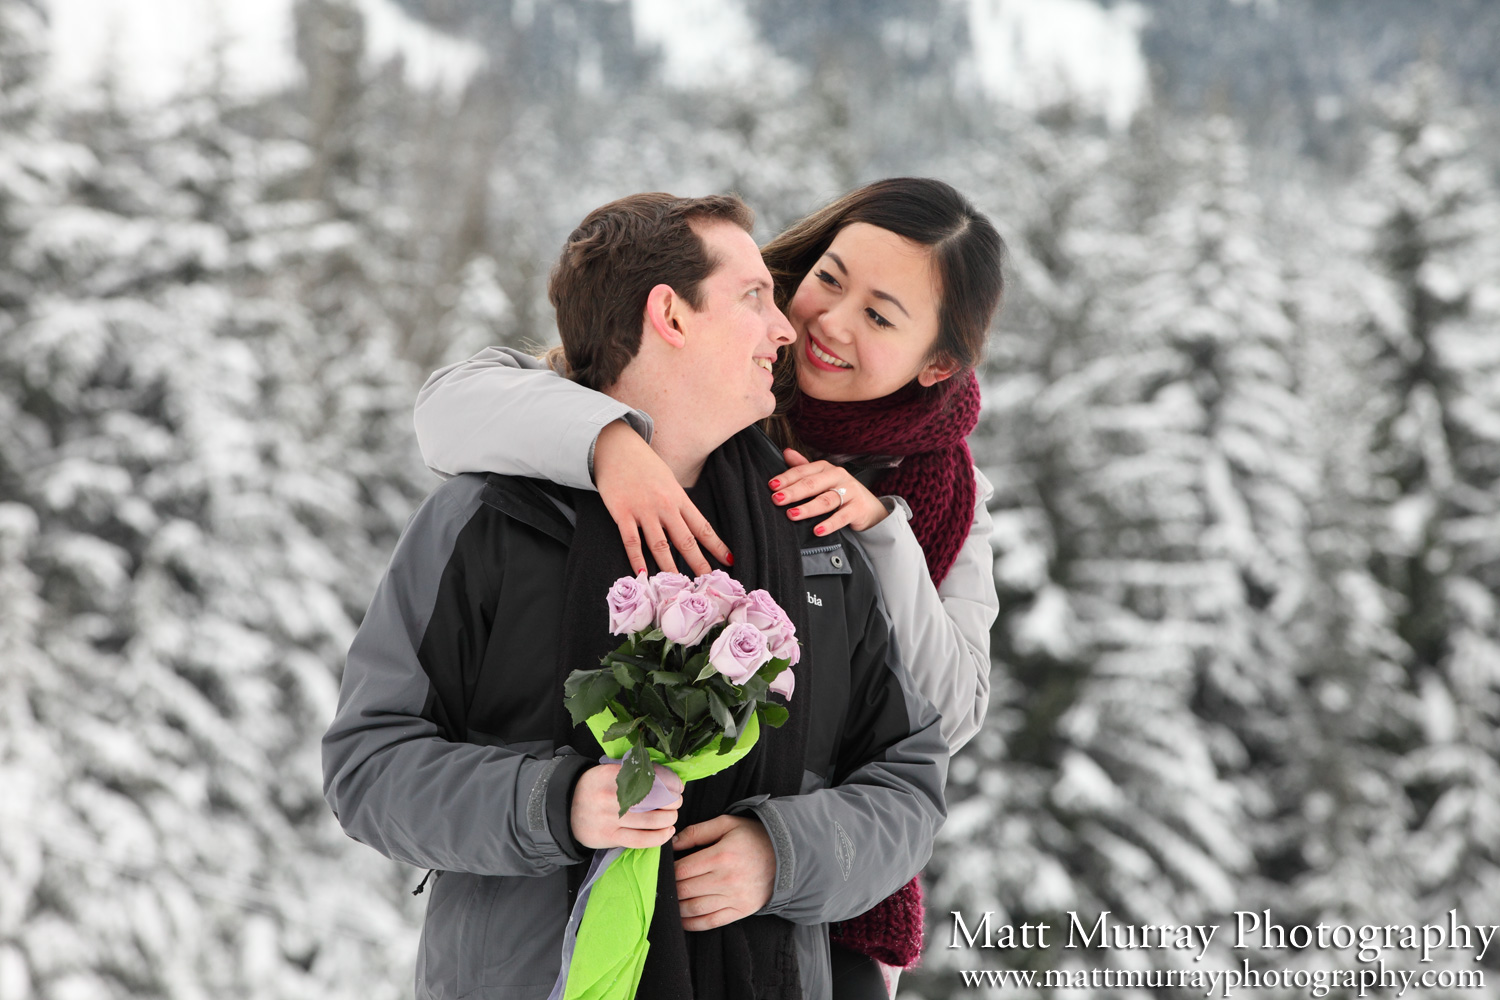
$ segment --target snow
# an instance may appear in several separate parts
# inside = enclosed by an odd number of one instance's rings
[[[968,24],[974,50],[974,66],[981,87],[992,96],[1028,111],[1070,101],[1101,114],[1113,128],[1122,128],[1149,98],[1149,71],[1140,47],[1140,34],[1148,16],[1141,6],[1126,1],[1106,8],[1090,0],[969,0]]]
[[[222,60],[226,84],[233,93],[252,93],[283,87],[295,81],[299,73],[293,50],[292,0],[50,0],[51,89],[63,96],[85,100],[105,75],[114,76],[124,98],[147,103],[161,102],[184,88],[209,83],[217,54]],[[356,0],[365,20],[368,57],[375,64],[401,57],[409,83],[453,94],[461,90],[485,62],[484,52],[476,43],[454,38],[412,18],[391,0]]]
[[[637,41],[660,48],[663,78],[669,85],[686,88],[710,85],[768,83],[789,87],[802,75],[772,52],[758,36],[758,32],[740,0],[633,0],[631,7],[632,22]]]

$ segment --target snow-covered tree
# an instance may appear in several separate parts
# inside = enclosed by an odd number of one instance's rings
[[[143,120],[124,112],[69,117],[68,134],[22,178],[27,197],[6,198],[5,286],[10,289],[0,344],[0,562],[3,732],[0,757],[8,794],[0,912],[0,985],[15,995],[122,996],[401,994],[410,975],[411,921],[399,902],[404,873],[343,836],[321,800],[318,738],[333,710],[339,665],[379,568],[418,490],[407,419],[415,378],[395,353],[393,325],[349,279],[337,303],[317,297],[370,243],[322,202],[298,199],[298,178],[312,160],[305,145],[234,127],[243,110],[212,94],[180,101]]]
[[[1131,324],[1141,339],[1160,338],[1171,353],[1157,397],[1185,388],[1199,417],[1196,432],[1202,439],[1194,490],[1202,506],[1193,559],[1207,575],[1191,587],[1195,618],[1211,623],[1216,634],[1195,652],[1200,672],[1193,708],[1210,728],[1219,771],[1233,777],[1249,813],[1262,821],[1245,846],[1260,855],[1280,850],[1266,823],[1288,807],[1273,800],[1283,768],[1293,764],[1309,738],[1289,626],[1300,618],[1311,587],[1312,565],[1307,549],[1308,504],[1314,491],[1308,408],[1298,394],[1290,293],[1282,262],[1269,250],[1264,237],[1264,208],[1250,189],[1248,154],[1232,123],[1221,116],[1181,133],[1179,158],[1185,167],[1169,204],[1149,223],[1144,240],[1151,250],[1145,272],[1126,298]]]
[[[988,429],[975,451],[996,483],[997,582],[1002,598],[990,725],[954,763],[950,784],[952,811],[935,863],[934,895],[942,910],[995,911],[1014,922],[1109,910],[1122,921],[1215,920],[1251,897],[1263,856],[1273,852],[1281,805],[1272,793],[1308,729],[1288,627],[1302,613],[1313,573],[1305,545],[1311,478],[1284,269],[1265,245],[1263,205],[1250,193],[1246,150],[1223,120],[1176,130],[1164,149],[1155,130],[1115,143],[1062,119],[1052,129],[1022,134],[1019,154],[999,172],[1032,209],[1019,217],[1014,271],[1021,283],[1003,320],[986,389]],[[1068,952],[1011,954],[1007,962],[1041,966],[1070,960]]]
[[[1435,67],[1424,63],[1412,69],[1382,102],[1382,126],[1375,139],[1360,193],[1374,209],[1369,256],[1374,276],[1365,288],[1369,311],[1363,334],[1369,386],[1370,493],[1384,514],[1372,541],[1371,574],[1395,601],[1395,628],[1404,645],[1408,689],[1419,706],[1396,773],[1411,803],[1410,863],[1424,912],[1486,912],[1500,887],[1500,617],[1500,298],[1500,244],[1496,240],[1500,203],[1492,178],[1471,150],[1472,118],[1460,108]]]

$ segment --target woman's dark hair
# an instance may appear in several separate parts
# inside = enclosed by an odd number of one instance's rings
[[[794,224],[762,248],[763,257],[773,277],[776,303],[785,313],[800,283],[844,227],[860,222],[882,228],[930,249],[940,285],[937,339],[931,357],[971,369],[982,359],[988,328],[1002,300],[1005,245],[992,223],[951,185],[931,178],[890,178],[870,183],[841,197]],[[796,377],[790,350],[778,362],[777,394],[782,412],[795,396]]]

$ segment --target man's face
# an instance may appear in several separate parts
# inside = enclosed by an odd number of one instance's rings
[[[796,340],[789,321],[774,304],[771,276],[751,235],[730,222],[716,221],[694,225],[717,268],[701,283],[702,309],[687,312],[683,326],[685,341],[683,383],[685,390],[703,400],[706,418],[711,414],[739,430],[773,413],[772,368],[779,348]]]

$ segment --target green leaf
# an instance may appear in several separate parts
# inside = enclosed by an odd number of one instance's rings
[[[744,704],[735,714],[736,730],[742,734],[749,722],[751,715],[755,712],[756,704],[752,701]]]
[[[663,640],[665,638],[664,634],[660,628],[652,628],[651,630],[641,635],[639,639],[643,642],[651,642]],[[667,644],[670,648],[671,643]]]
[[[690,728],[684,751],[682,756],[688,756],[708,746],[719,735],[717,727],[711,718],[705,718],[703,723]]]
[[[658,669],[658,665],[654,660],[635,655],[627,655],[617,651],[607,655],[606,660],[611,663],[623,663],[642,670]]]
[[[684,750],[687,740],[687,728],[682,726],[673,727],[668,745],[668,755],[675,759],[681,759],[685,754]]]
[[[641,725],[641,720],[637,718],[628,718],[614,724],[606,729],[601,742],[606,742],[631,735]]]
[[[773,658],[758,669],[756,676],[770,682],[790,665],[790,660],[783,658]]]
[[[704,719],[709,713],[709,707],[707,695],[701,689],[688,687],[676,690],[682,702],[682,710],[681,715],[685,722],[692,724]]]
[[[774,728],[778,728],[784,724],[790,716],[787,707],[774,703],[766,703],[759,706],[758,710],[762,724]]]
[[[711,688],[706,691],[710,711],[720,728],[730,737],[736,737],[739,731],[736,725],[733,714],[723,698]]]
[[[684,665],[683,671],[691,675],[701,670],[708,661],[708,653],[706,650],[698,653],[689,658]]]
[[[621,688],[611,671],[600,669],[587,671],[574,670],[565,681],[565,693],[564,704],[576,726],[604,709],[610,700]]]
[[[675,723],[675,716],[658,690],[654,686],[646,685],[639,690],[640,703],[643,709],[652,717],[661,724],[669,726]]]
[[[726,705],[739,703],[743,699],[740,690],[720,674],[716,674],[708,679],[705,686],[707,690],[711,690],[717,693]]]
[[[667,727],[662,725],[655,720],[648,717],[642,720],[643,725],[655,737],[657,750],[670,754],[670,748],[671,738]]]
[[[724,737],[719,744],[716,753],[719,755],[727,754],[735,748],[738,742],[739,734],[732,736],[726,733]]]
[[[662,667],[665,667],[668,657],[672,651],[676,648],[676,644],[670,641],[666,641],[663,645],[659,662]]]
[[[665,670],[654,670],[649,672],[650,681],[655,684],[667,686],[673,686],[690,684],[693,680],[687,674]]]
[[[614,677],[620,685],[622,687],[628,690],[633,690],[636,684],[635,680],[628,665],[624,663],[616,661],[613,664],[611,669]]]
[[[706,664],[694,679],[697,683],[719,675],[717,668],[710,664]]]
[[[768,681],[756,675],[749,678],[741,687],[743,696],[758,701],[764,701],[769,687]]]
[[[623,817],[630,807],[642,801],[651,789],[654,779],[654,768],[645,747],[643,736],[638,730],[633,739],[633,745],[623,759],[617,781],[617,800],[620,806],[619,815]]]

